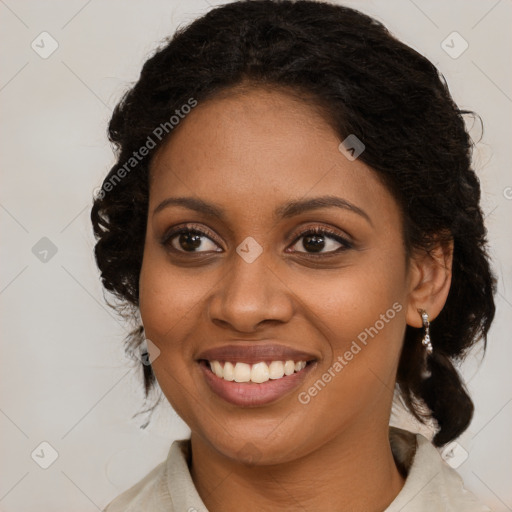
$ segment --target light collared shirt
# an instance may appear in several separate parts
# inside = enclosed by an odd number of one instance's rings
[[[438,451],[429,440],[420,434],[414,434],[396,427],[390,427],[390,444],[397,466],[406,472],[405,484],[394,500],[383,512],[491,512],[490,508],[480,503],[472,493],[465,489],[461,477],[441,457]],[[157,466],[141,480],[109,503],[103,512],[208,512],[197,491],[189,471],[188,462],[190,455],[190,439],[173,441],[168,454],[167,459]]]

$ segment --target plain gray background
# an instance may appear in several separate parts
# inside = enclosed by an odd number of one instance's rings
[[[124,355],[122,341],[128,327],[105,305],[93,257],[94,242],[89,217],[92,194],[114,161],[105,133],[112,109],[128,86],[137,78],[143,63],[159,42],[181,25],[207,11],[214,2],[158,0],[144,2],[113,0],[66,1],[0,0],[1,58],[0,85],[2,186],[0,192],[1,255],[0,298],[2,309],[0,419],[1,442],[0,511],[99,511],[115,496],[139,480],[167,455],[171,441],[188,435],[188,429],[167,404],[160,406],[146,430],[140,428],[145,416],[132,417],[143,405],[140,370]],[[510,0],[475,1],[365,0],[342,2],[378,18],[402,40],[432,60],[445,75],[457,104],[480,113],[486,129],[475,153],[475,165],[479,172],[492,256],[499,279],[498,309],[484,360],[480,349],[473,352],[462,369],[477,408],[469,430],[444,455],[463,477],[467,487],[496,511],[512,510],[512,450],[510,433],[512,410],[510,319],[512,315],[510,219],[512,215],[511,135],[512,69],[510,63],[512,4]],[[392,422],[412,429],[420,427],[396,408]],[[470,132],[479,137],[478,125]]]

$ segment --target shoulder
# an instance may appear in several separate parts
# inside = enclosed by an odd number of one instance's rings
[[[189,463],[191,452],[190,439],[174,440],[169,450],[167,459],[157,466],[141,480],[118,496],[107,505],[103,512],[139,512],[143,511],[160,512],[180,512],[191,510],[198,512],[208,512],[195,487],[189,471]]]
[[[132,512],[144,510],[161,510],[157,507],[161,506],[162,496],[165,496],[165,466],[165,462],[162,462],[136,484],[112,500],[106,507],[103,512]],[[168,507],[166,510],[171,512],[174,510]]]
[[[475,496],[464,487],[463,481],[459,474],[444,461],[439,452],[431,442],[422,435],[402,431],[397,433],[395,442],[400,445],[400,451],[404,456],[407,469],[407,475],[404,486],[401,491],[385,512],[424,512],[433,510],[447,512],[490,512],[490,508],[479,502]]]
[[[113,499],[103,510],[103,512],[132,512],[144,510],[172,512],[174,511],[167,486],[167,467],[169,456],[168,459],[159,464],[137,483]]]

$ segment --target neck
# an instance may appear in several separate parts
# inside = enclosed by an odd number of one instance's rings
[[[328,512],[347,510],[355,512],[383,512],[404,486],[404,481],[395,464],[389,442],[387,425],[377,432],[373,429],[345,432],[299,459],[276,465],[245,465],[226,457],[207,444],[198,435],[191,434],[192,453],[191,474],[199,494],[210,512],[220,512],[276,510],[281,506],[285,509],[322,510]]]

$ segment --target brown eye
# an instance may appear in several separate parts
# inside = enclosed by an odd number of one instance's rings
[[[215,252],[219,252],[216,248],[217,244],[208,237],[207,234],[199,230],[183,227],[167,234],[162,241],[163,244],[178,252],[187,253],[197,253],[214,251]]]
[[[304,248],[304,252],[299,250],[296,252],[303,252],[307,254],[329,254],[341,252],[352,247],[350,242],[336,233],[326,229],[315,228],[304,231],[298,236],[294,245]],[[301,243],[297,242],[302,239]]]

